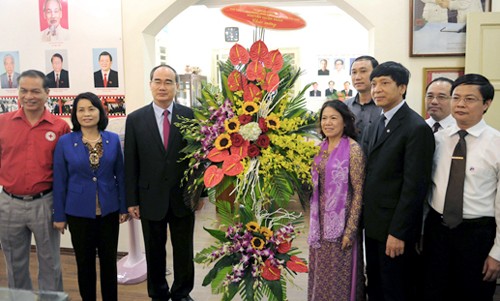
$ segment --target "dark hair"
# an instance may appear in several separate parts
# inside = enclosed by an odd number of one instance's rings
[[[379,64],[377,60],[374,57],[366,55],[365,55],[357,57],[354,61],[353,61],[351,65],[351,70],[352,68],[352,64],[354,64],[354,62],[361,61],[365,61],[363,60],[370,61],[373,69],[375,69]]]
[[[464,74],[455,80],[452,85],[451,94],[457,86],[464,85],[477,85],[483,99],[483,103],[489,100],[493,100],[495,91],[493,86],[487,78],[479,74]]]
[[[98,96],[91,92],[84,92],[77,95],[73,102],[73,106],[71,114],[71,121],[73,125],[73,131],[81,131],[81,126],[77,119],[77,110],[78,102],[83,99],[89,100],[93,106],[99,110],[99,116],[98,129],[101,131],[105,130],[108,124],[108,118],[106,114],[102,103]]]
[[[168,65],[164,64],[159,64],[161,65],[156,66],[151,70],[150,75],[150,81],[154,80],[153,79],[154,72],[158,69],[163,67],[168,68],[174,72],[176,84],[180,82],[180,78],[178,74],[174,68]]]
[[[110,53],[106,51],[104,51],[100,53],[99,56],[99,60],[101,57],[102,56],[109,56],[110,60],[111,61],[112,61],[112,57]]]
[[[345,103],[339,100],[327,100],[322,106],[319,113],[319,131],[322,137],[323,138],[327,138],[326,137],[321,128],[321,120],[323,112],[325,108],[329,107],[334,109],[340,113],[343,119],[344,123],[344,128],[343,135],[351,138],[355,140],[357,136],[357,132],[355,126],[355,115],[353,114]]]
[[[26,77],[35,78],[39,78],[43,80],[43,85],[42,83],[43,89],[47,91],[49,88],[50,81],[49,78],[46,77],[45,74],[40,71],[31,69],[29,70],[27,70],[21,73],[17,79],[18,84],[19,84],[22,78]]]
[[[60,58],[61,62],[63,61],[63,58],[61,54],[57,53],[56,53],[52,55],[51,59],[51,63],[53,62],[53,58],[56,57]]]
[[[399,63],[393,61],[389,61],[381,64],[376,67],[372,72],[370,76],[370,82],[374,78],[384,76],[388,76],[396,82],[397,86],[405,85],[408,86],[409,78],[410,78],[410,74],[409,70]],[[406,90],[403,95],[403,99],[407,98],[406,97]]]
[[[335,58],[334,64],[336,64],[339,60],[342,64],[343,66],[344,64],[344,60],[339,58],[337,58],[336,60]]]
[[[451,85],[453,85],[453,80],[450,79],[445,77],[439,77],[432,80],[432,81],[428,83],[425,89],[426,93],[431,84],[432,84],[436,82],[446,82],[450,84]],[[451,96],[451,91],[450,94]]]

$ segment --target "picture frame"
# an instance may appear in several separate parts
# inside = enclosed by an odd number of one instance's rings
[[[414,57],[437,56],[461,56],[465,55],[466,28],[466,16],[468,12],[490,12],[492,7],[491,0],[471,0],[468,8],[459,10],[444,8],[449,6],[453,7],[453,0],[410,0],[410,14],[409,35],[410,39],[409,56]]]
[[[452,80],[454,80],[465,73],[464,67],[432,67],[430,68],[423,68],[423,79],[422,84],[423,82],[422,93],[422,115],[424,118],[428,118],[426,111],[425,97],[426,93],[426,88],[429,83],[434,79],[440,77],[446,77]]]

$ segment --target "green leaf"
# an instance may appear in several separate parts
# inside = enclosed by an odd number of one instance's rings
[[[219,259],[219,260],[209,272],[208,272],[203,281],[202,286],[206,286],[212,282],[215,277],[216,277],[220,270],[228,266],[232,266],[233,261],[235,260],[233,256],[225,256]]]
[[[194,258],[194,262],[201,264],[207,261],[210,255],[214,251],[218,249],[218,247],[214,246],[210,246],[208,247],[203,249],[202,251],[198,252]]]
[[[223,292],[224,291],[224,287],[222,287],[222,283],[226,278],[226,276],[232,272],[232,266],[228,266],[219,270],[217,274],[213,279],[211,283],[212,293],[215,294],[219,294]]]
[[[208,232],[211,236],[215,238],[221,242],[226,242],[230,241],[225,237],[226,232],[224,231],[214,229],[210,229],[203,227],[204,230]]]

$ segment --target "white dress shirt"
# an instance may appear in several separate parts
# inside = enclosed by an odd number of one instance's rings
[[[468,134],[465,138],[467,147],[466,168],[464,187],[463,219],[469,219],[484,217],[495,217],[497,228],[495,241],[489,255],[500,262],[500,132],[486,124],[484,120],[480,122],[467,130]],[[433,163],[431,190],[429,197],[429,204],[435,211],[442,213],[443,211],[451,164],[451,158],[459,138],[458,131],[460,130],[456,124],[435,134],[436,146]]]
[[[439,127],[438,131],[445,129],[454,125],[456,125],[456,122],[450,113],[450,115],[440,121],[439,122],[440,127]],[[431,117],[430,117],[424,121],[432,128],[437,121],[435,120]]]

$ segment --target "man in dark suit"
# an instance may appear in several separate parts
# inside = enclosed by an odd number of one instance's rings
[[[101,70],[94,72],[94,87],[98,88],[99,87],[106,88],[115,87],[119,87],[118,80],[118,72],[111,69],[112,65],[112,57],[110,53],[104,50],[99,56],[99,63]]]
[[[62,54],[56,53],[52,55],[51,60],[53,71],[46,75],[49,80],[49,88],[69,88],[69,76],[68,71],[63,69],[63,59]]]
[[[336,96],[337,92],[337,90],[333,87],[335,86],[335,82],[332,80],[328,82],[329,87],[325,90],[325,96],[327,97],[333,95],[332,97]]]
[[[315,82],[312,84],[313,90],[310,91],[309,94],[311,97],[319,97],[321,96],[321,92],[322,91],[318,90],[318,84],[319,83]]]
[[[363,148],[367,157],[363,215],[365,227],[368,286],[367,290],[370,301],[386,300],[417,300],[414,262],[416,254],[415,247],[421,231],[424,199],[429,188],[434,148],[434,139],[432,131],[420,115],[410,109],[404,100],[409,79],[409,71],[399,63],[387,62],[376,67],[370,75],[372,96],[377,105],[382,108],[383,114],[365,131],[363,139]]]
[[[132,217],[141,220],[146,253],[148,294],[154,300],[192,301],[189,295],[194,286],[193,237],[195,216],[193,211],[183,202],[183,194],[180,186],[184,171],[187,167],[187,161],[179,162],[181,149],[187,145],[176,125],[180,117],[194,118],[193,111],[189,108],[173,102],[179,85],[179,76],[171,66],[161,65],[152,69],[150,76],[150,87],[153,97],[153,103],[129,114],[126,123],[125,150],[126,192],[128,211]],[[174,281],[171,288],[165,280],[166,258],[167,224],[170,231],[173,253]]]

